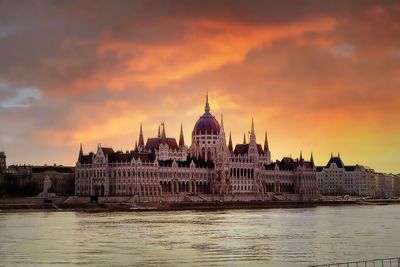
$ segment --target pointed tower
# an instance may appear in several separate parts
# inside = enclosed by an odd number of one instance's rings
[[[208,93],[207,91],[206,98],[205,111],[206,113],[210,113],[210,108],[208,98]]]
[[[82,143],[81,145],[80,143],[80,148],[78,160],[79,161],[82,159],[83,155]]]
[[[267,130],[265,133],[264,151],[265,153],[269,151],[269,147],[267,135]]]
[[[253,143],[255,144],[256,142],[256,137],[254,127],[254,121],[252,117],[251,131],[250,134],[250,142],[249,142],[250,144]]]
[[[133,150],[137,151],[138,149],[138,144],[136,139],[135,142],[135,149]]]
[[[138,147],[140,148],[144,148],[144,141],[142,127],[142,122],[140,125],[140,131],[139,138]]]
[[[250,159],[255,162],[258,162],[259,155],[256,141],[256,138],[254,126],[254,121],[252,117],[251,129],[250,134],[250,139],[249,143],[248,152],[247,152]]]
[[[183,131],[182,122],[181,125],[180,132],[179,143],[179,147],[181,147],[185,146],[184,139]]]
[[[299,161],[302,162],[304,161],[302,154],[302,151],[300,151]]]
[[[231,153],[233,153],[233,147],[232,142],[231,133],[230,131],[229,140],[228,148]]]
[[[219,138],[222,146],[221,148],[222,150],[226,150],[226,141],[224,127],[223,119],[223,115],[221,113],[221,123],[219,135],[220,135]]]
[[[269,164],[271,163],[271,154],[269,148],[267,133],[267,131],[265,131],[265,136],[264,149],[264,153],[266,157],[266,163]]]
[[[166,142],[166,137],[165,124],[166,123],[162,122],[162,135],[161,133],[162,143],[165,144]]]
[[[311,151],[310,161],[312,165],[313,167],[314,165],[314,163],[313,154]]]
[[[160,124],[158,127],[158,132],[157,137],[160,138],[161,136]]]
[[[243,138],[243,144],[246,144],[246,133],[244,133]]]

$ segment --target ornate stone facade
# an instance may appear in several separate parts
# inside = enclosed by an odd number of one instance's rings
[[[319,197],[316,178],[316,172],[313,160],[306,161],[301,157],[296,160],[285,158],[280,161],[272,162],[266,134],[264,147],[257,143],[253,120],[251,126],[249,143],[237,144],[233,150],[231,135],[227,146],[222,116],[219,123],[211,113],[207,95],[205,112],[196,123],[192,132],[192,145],[188,148],[184,143],[182,125],[179,142],[174,138],[167,137],[164,123],[159,128],[157,137],[149,138],[145,145],[141,125],[140,130],[139,141],[134,150],[124,152],[98,146],[96,153],[91,153],[84,155],[81,147],[76,165],[75,180],[75,190],[77,196],[130,196],[133,201],[239,201],[262,200],[312,200]]]

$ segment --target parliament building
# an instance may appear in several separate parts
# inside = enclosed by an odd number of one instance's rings
[[[172,137],[167,136],[164,123],[159,126],[156,137],[149,137],[145,143],[141,124],[138,141],[133,150],[124,152],[104,147],[99,145],[95,153],[84,154],[81,145],[75,171],[75,192],[77,196],[120,197],[126,197],[131,202],[168,202],[185,201],[190,202],[225,201],[316,200],[319,196],[316,175],[316,170],[312,156],[308,162],[301,156],[297,159],[286,157],[279,161],[272,162],[266,133],[263,146],[257,142],[253,121],[252,120],[249,141],[244,137],[243,143],[233,146],[230,133],[227,143],[222,116],[220,123],[211,113],[207,95],[204,114],[200,117],[194,126],[192,133],[191,143],[189,147],[185,144],[182,125],[178,142]]]

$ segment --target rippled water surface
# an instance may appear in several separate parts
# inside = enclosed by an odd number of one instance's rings
[[[400,205],[378,206],[326,207],[295,209],[199,211],[145,212],[141,213],[129,212],[96,213],[74,212],[20,212],[10,213],[0,212],[0,265],[74,265],[79,264],[115,266],[122,265],[165,265],[174,266],[178,265],[247,266],[255,265],[272,266],[306,266],[310,264],[362,259],[400,256]]]

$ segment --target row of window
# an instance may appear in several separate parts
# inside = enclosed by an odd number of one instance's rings
[[[254,178],[254,171],[253,169],[241,168],[231,168],[230,171],[230,175],[233,177],[237,177],[237,178],[241,177]]]

